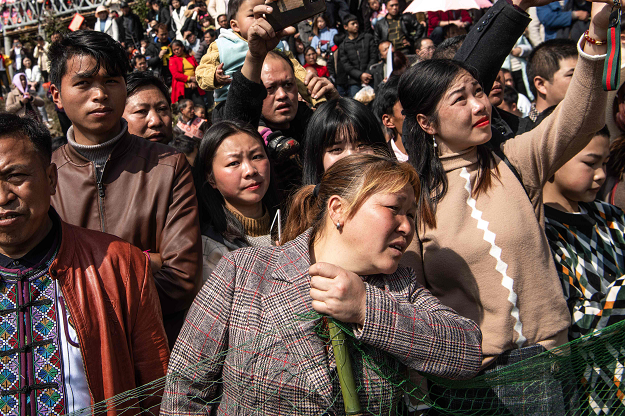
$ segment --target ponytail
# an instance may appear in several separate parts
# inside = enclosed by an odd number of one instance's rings
[[[318,198],[313,195],[315,187],[315,185],[307,185],[300,188],[289,200],[287,215],[287,221],[283,231],[281,244],[293,240],[309,228],[313,226],[319,210],[317,202]]]

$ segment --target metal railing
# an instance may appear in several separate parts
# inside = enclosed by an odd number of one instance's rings
[[[38,25],[47,17],[60,17],[82,12],[94,11],[99,5],[104,3],[105,0],[47,0],[42,3],[36,0],[0,0],[0,8],[2,8],[2,14],[0,22],[4,33],[26,26]]]

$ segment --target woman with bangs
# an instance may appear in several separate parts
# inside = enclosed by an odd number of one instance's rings
[[[336,161],[348,155],[360,153],[373,154],[373,153],[388,157],[392,156],[380,125],[375,116],[364,104],[349,98],[341,98],[328,101],[319,107],[312,116],[307,127],[303,141],[302,157],[303,173],[302,185],[314,185],[319,183],[324,172]]]
[[[318,185],[305,186],[294,195],[281,247],[248,247],[226,254],[196,298],[171,355],[161,415],[212,414],[240,414],[242,410],[262,414],[344,414],[343,402],[336,371],[336,363],[329,342],[315,332],[321,323],[321,315],[310,315],[315,311],[345,323],[362,346],[351,353],[357,392],[365,414],[392,414],[403,395],[400,381],[407,368],[447,378],[463,379],[475,376],[481,363],[480,334],[476,324],[444,306],[417,282],[413,271],[399,266],[401,255],[413,238],[420,186],[418,175],[410,165],[374,155],[351,155],[336,162],[324,173]]]
[[[422,192],[419,199],[420,223],[417,234],[401,263],[415,269],[421,283],[446,305],[479,324],[483,334],[483,371],[492,372],[566,343],[570,317],[544,232],[543,187],[559,168],[581,150],[603,125],[606,95],[601,86],[606,46],[593,44],[582,37],[578,45],[580,57],[565,98],[549,117],[531,131],[497,145],[491,140],[498,131],[491,127],[491,106],[474,70],[461,62],[449,60],[432,60],[418,63],[401,77],[398,92],[405,117],[402,139],[411,163],[419,173]],[[547,367],[544,372],[537,372],[532,382],[500,387],[471,397],[497,397],[503,405],[500,414],[560,414],[573,396],[554,377],[555,368]],[[593,2],[593,17],[589,36],[605,42],[610,6]],[[470,393],[462,391],[458,396],[465,397]]]

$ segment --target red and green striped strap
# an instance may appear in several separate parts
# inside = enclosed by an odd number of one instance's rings
[[[610,18],[607,36],[607,52],[605,60],[603,76],[603,89],[606,91],[611,91],[619,89],[620,80],[621,58],[621,42],[620,38],[621,32],[621,17],[620,0],[617,0],[611,13]]]

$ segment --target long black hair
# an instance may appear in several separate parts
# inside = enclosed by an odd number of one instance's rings
[[[225,206],[225,200],[219,191],[211,186],[207,179],[212,175],[212,166],[215,155],[222,142],[230,136],[242,133],[249,135],[261,143],[267,155],[267,150],[263,139],[255,128],[246,123],[235,120],[217,122],[206,131],[200,144],[193,171],[200,212],[200,222],[202,233],[206,234],[210,229],[223,236],[223,238],[231,242],[238,240],[248,243],[245,238],[245,232],[241,223]],[[273,217],[278,207],[278,200],[275,189],[275,178],[271,168],[269,188],[262,199],[263,206],[268,210],[271,217]]]
[[[405,117],[403,128],[402,141],[409,157],[409,161],[419,173],[422,191],[420,195],[419,206],[419,221],[433,227],[436,223],[435,216],[437,203],[442,200],[448,189],[447,175],[433,145],[432,136],[424,131],[417,121],[417,115],[421,114],[427,117],[431,122],[438,123],[437,106],[454,81],[463,71],[478,79],[477,73],[475,69],[459,61],[444,59],[434,59],[418,63],[401,76],[398,90]],[[472,192],[476,196],[490,187],[491,181],[491,164],[495,159],[487,146],[483,144],[477,146],[478,158],[478,178]]]
[[[382,129],[375,116],[364,104],[349,98],[337,98],[329,101],[321,105],[312,116],[307,126],[303,142],[302,151],[303,174],[302,185],[318,184],[324,172],[323,163],[324,152],[338,141],[345,140],[372,146],[376,152],[386,156],[391,156]]]

